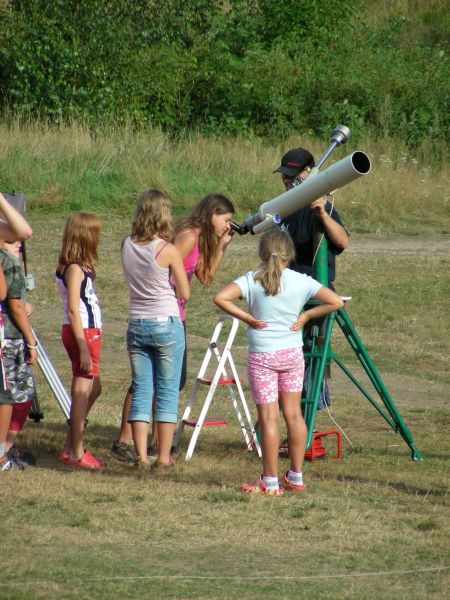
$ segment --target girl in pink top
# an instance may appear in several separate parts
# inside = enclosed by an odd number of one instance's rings
[[[180,252],[189,282],[194,275],[204,285],[211,284],[224,253],[225,249],[231,241],[232,235],[230,228],[230,222],[234,214],[234,205],[226,196],[219,194],[209,194],[202,199],[193,209],[189,215],[179,220],[175,227],[174,245]],[[184,387],[186,380],[187,352],[185,347],[180,384],[180,391]],[[179,302],[181,320],[185,323],[184,302]]]

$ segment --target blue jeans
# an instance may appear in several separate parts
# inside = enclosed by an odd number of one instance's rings
[[[183,325],[180,317],[169,317],[165,320],[159,319],[140,319],[129,321],[127,335],[127,346],[129,354],[132,372],[132,385],[133,395],[128,420],[149,422],[151,417],[151,410],[154,391],[156,400],[155,421],[176,423],[178,414],[179,385],[185,342]]]

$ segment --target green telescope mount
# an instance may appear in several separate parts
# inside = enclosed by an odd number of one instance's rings
[[[336,363],[348,378],[359,390],[392,429],[402,437],[411,450],[411,458],[415,461],[422,460],[422,453],[416,448],[411,434],[393,401],[374,363],[346,312],[344,307],[325,317],[319,326],[313,326],[305,353],[305,361],[309,364],[307,376],[305,382],[305,395],[302,399],[302,405],[308,433],[307,437],[306,450],[311,447],[320,395],[332,361]],[[365,372],[374,390],[378,396],[378,401],[356,377],[331,348],[332,335],[335,324],[337,324]],[[320,217],[314,216],[314,243],[315,247],[314,274],[315,279],[324,285],[328,287],[328,245]]]

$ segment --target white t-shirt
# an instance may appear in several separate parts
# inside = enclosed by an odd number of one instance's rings
[[[247,303],[250,312],[256,319],[265,321],[268,326],[263,329],[255,329],[249,326],[246,333],[250,352],[270,352],[303,346],[302,331],[293,332],[290,328],[297,318],[306,303],[317,294],[322,285],[311,277],[286,268],[282,271],[279,294],[273,296],[265,295],[265,291],[259,282],[254,281],[254,272],[249,272],[234,281],[240,288],[242,297]]]

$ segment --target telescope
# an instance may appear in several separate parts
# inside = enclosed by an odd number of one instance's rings
[[[350,136],[350,131],[346,126],[338,125],[333,131],[330,145],[310,173],[307,179],[298,185],[261,205],[258,212],[247,218],[241,225],[231,222],[231,230],[241,235],[248,233],[257,234],[261,233],[273,225],[279,225],[284,218],[312,203],[317,199],[330,194],[337,189],[364,175],[368,174],[371,168],[370,158],[361,150],[355,152],[319,173],[319,169],[332,152],[337,146],[347,142]]]

